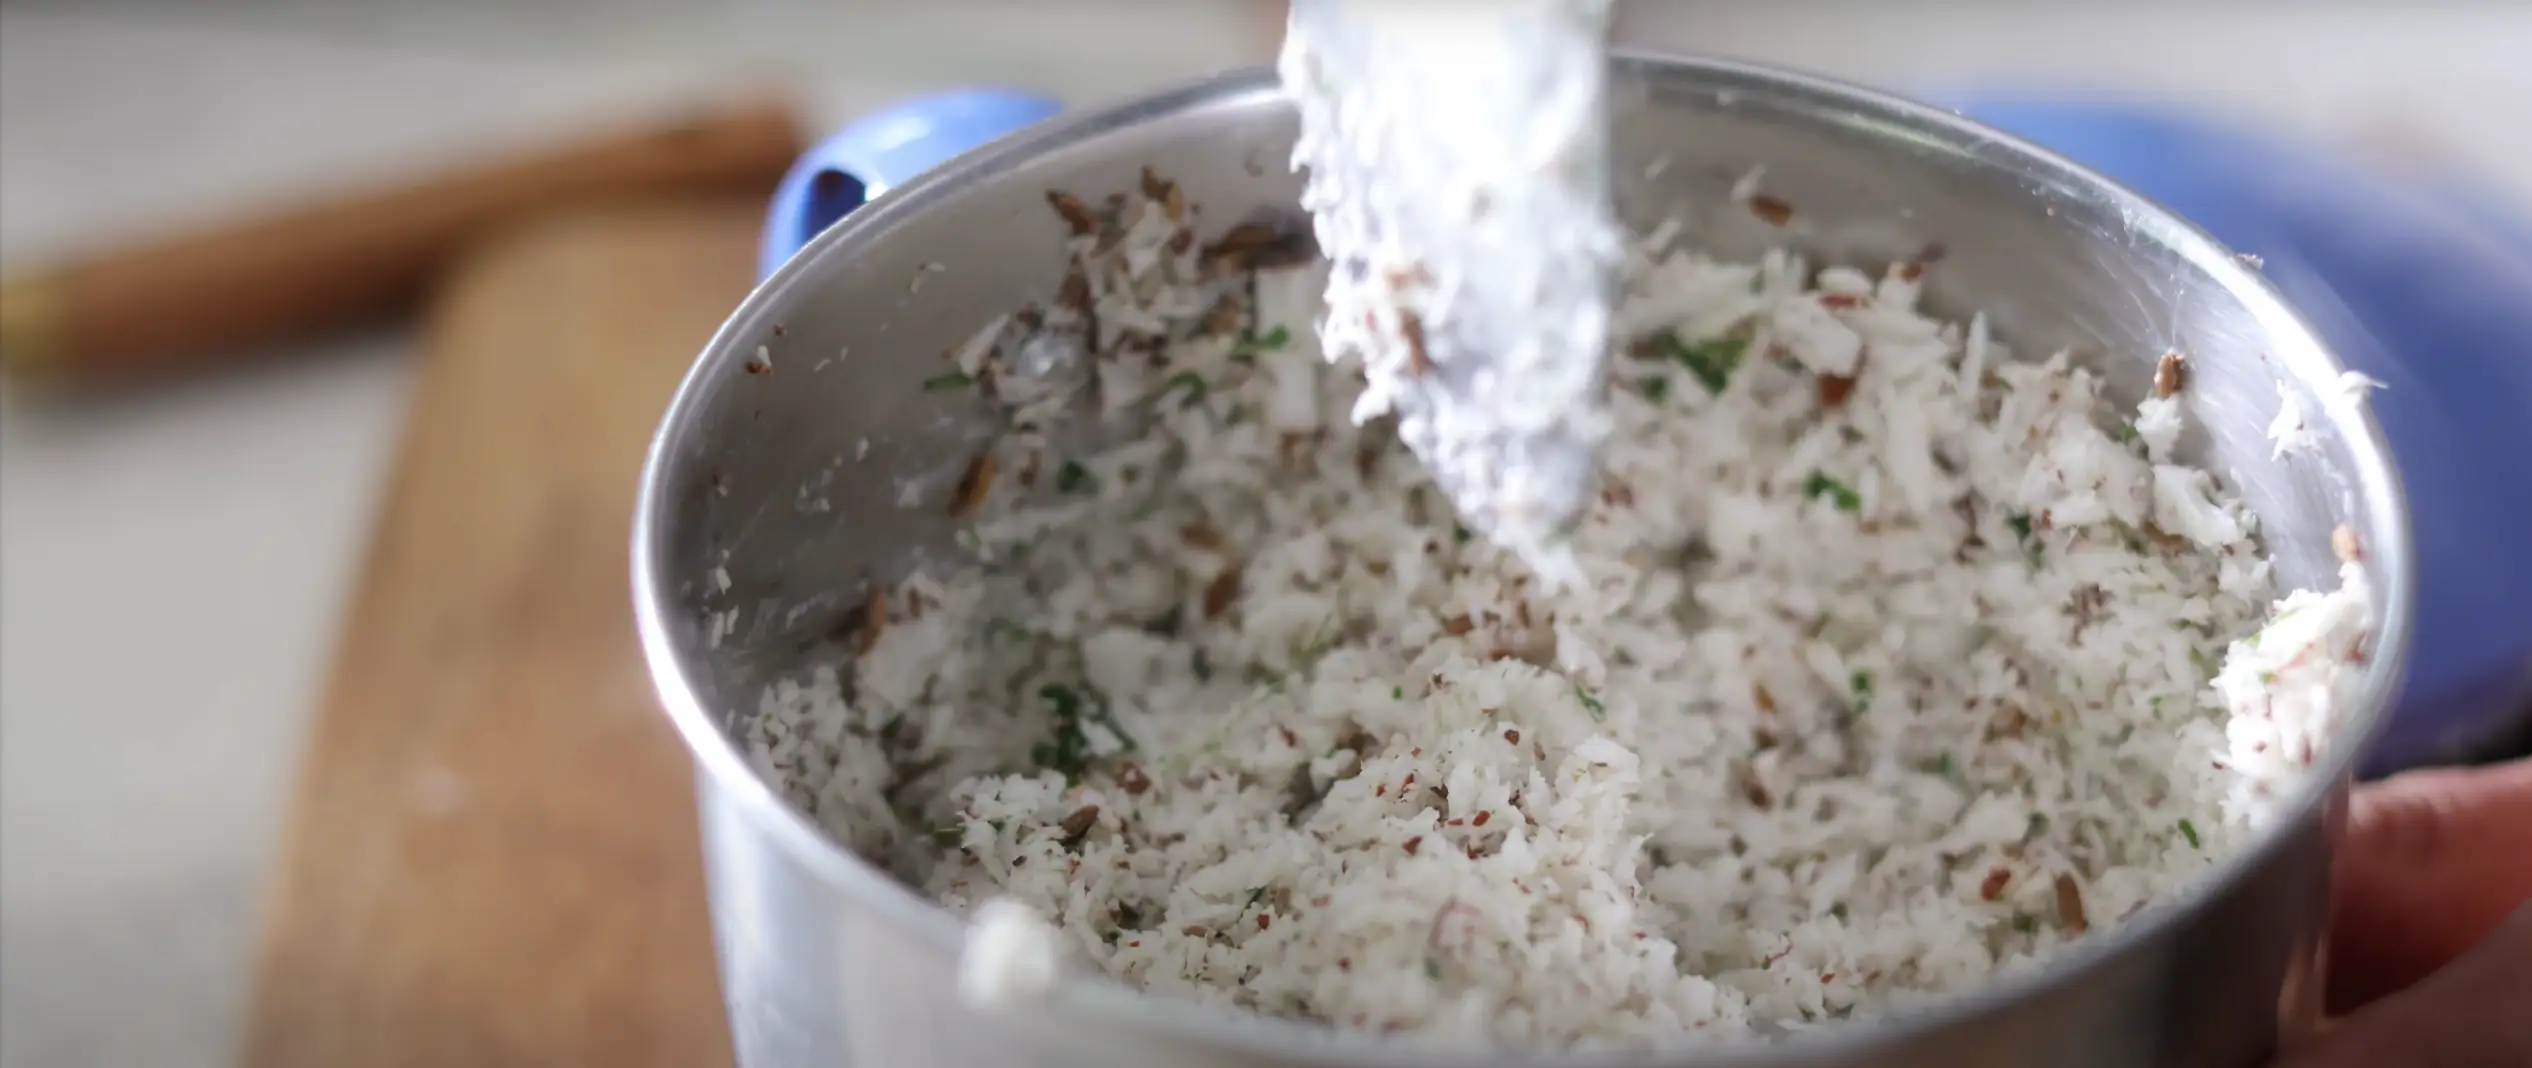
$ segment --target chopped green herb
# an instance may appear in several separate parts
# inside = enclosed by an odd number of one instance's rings
[[[2034,836],[2045,833],[2051,824],[2046,814],[2034,812],[2029,818],[2027,836]]]
[[[944,392],[965,388],[973,384],[974,378],[962,372],[954,371],[926,378],[921,385],[924,392]]]
[[[1670,392],[1670,381],[1667,377],[1656,376],[1643,380],[1640,386],[1646,399],[1656,405],[1665,404]]]
[[[2015,930],[2024,934],[2031,934],[2036,932],[2039,926],[2037,917],[2027,913],[2015,913],[2012,922]]]
[[[1266,887],[1260,886],[1249,890],[1244,908],[1254,908],[1260,905],[1267,891]]]
[[[1946,778],[1955,777],[1957,770],[1955,759],[1951,753],[1945,751],[1927,763],[1927,769],[1930,773]]]
[[[1234,346],[1234,357],[1252,356],[1256,352],[1283,348],[1290,343],[1290,331],[1285,326],[1279,325],[1261,334],[1252,331],[1244,335]]]
[[[2124,444],[2133,444],[2141,441],[2141,435],[2133,421],[2121,423],[2115,432],[2115,439]]]
[[[1210,681],[1214,674],[1214,669],[1207,654],[1201,649],[1197,649],[1191,659],[1191,671],[1200,682]]]
[[[1090,493],[1096,492],[1097,479],[1088,469],[1077,462],[1068,460],[1059,467],[1055,482],[1058,491],[1067,494]]]
[[[1126,750],[1137,749],[1137,744],[1113,719],[1104,697],[1093,689],[1088,700],[1067,686],[1050,684],[1040,689],[1040,697],[1052,705],[1052,737],[1032,748],[1032,761],[1042,768],[1058,771],[1070,782],[1077,782],[1094,757],[1085,728],[1085,714],[1114,735]]]
[[[1183,389],[1186,393],[1181,405],[1188,407],[1192,407],[1202,403],[1207,394],[1208,387],[1204,378],[1195,371],[1185,371],[1173,376],[1165,382],[1162,388],[1163,393],[1176,389]]]
[[[2202,674],[2211,678],[2216,672],[2215,666],[2208,654],[2202,649],[2193,646],[2189,650],[2188,655],[2193,666]]]
[[[1453,529],[1454,538],[1457,543],[1463,545],[1469,543],[1473,538],[1473,533],[1463,524],[1455,523]]]
[[[2202,848],[2202,839],[2192,821],[2183,817],[2178,823],[2178,828],[2193,849]]]
[[[929,826],[926,833],[938,844],[945,846],[956,846],[963,840],[964,823],[950,823]]]
[[[2042,544],[2034,538],[2034,528],[2032,519],[2027,513],[2017,512],[2008,512],[2006,522],[2024,546],[2026,555],[2034,568],[2038,567],[2042,559]]]
[[[1684,341],[1675,333],[1661,335],[1660,344],[1668,356],[1688,369],[1712,393],[1719,395],[1727,386],[1731,376],[1743,359],[1748,343],[1746,339],[1731,337],[1719,338],[1693,344]]]
[[[1606,708],[1602,701],[1578,684],[1574,684],[1574,693],[1578,700],[1596,721],[1605,718]]]
[[[1428,957],[1425,962],[1425,971],[1429,979],[1438,982],[1442,977],[1442,965],[1438,959]]]
[[[1857,669],[1850,674],[1850,690],[1858,706],[1868,705],[1872,699],[1874,679],[1869,670]]]
[[[1403,700],[1403,686],[1397,686],[1393,688],[1393,700]]]
[[[1860,512],[1861,496],[1852,488],[1820,471],[1814,471],[1805,482],[1804,491],[1806,498],[1815,500],[1827,496],[1839,510],[1851,513]]]
[[[1842,921],[1848,919],[1850,914],[1849,906],[1843,902],[1839,902],[1832,905],[1829,911],[1832,916]]]

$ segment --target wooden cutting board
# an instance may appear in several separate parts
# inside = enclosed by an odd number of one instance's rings
[[[761,200],[747,203],[625,206],[546,220],[485,247],[455,273],[431,311],[402,450],[311,740],[266,914],[244,1063],[250,1068],[719,1065],[731,1059],[705,914],[689,761],[652,697],[631,621],[627,547],[639,465],[656,420],[690,360],[749,288]]]

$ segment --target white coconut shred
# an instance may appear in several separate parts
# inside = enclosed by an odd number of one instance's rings
[[[985,1004],[1045,989],[1048,960],[1162,995],[1447,1044],[1677,1044],[1902,1010],[2032,964],[2179,892],[2253,834],[2326,747],[2372,627],[2358,543],[2342,535],[2343,587],[2275,603],[2250,512],[2107,409],[2093,374],[1920,313],[1916,264],[1873,275],[1778,254],[1755,264],[1633,253],[1624,267],[1601,480],[1567,539],[1577,581],[1558,588],[1456,520],[1451,501],[1388,431],[1347,417],[1371,386],[1359,363],[1325,361],[1313,334],[1326,265],[1273,266],[1247,241],[1197,246],[1182,193],[1153,175],[1141,193],[1090,207],[1058,193],[1077,266],[1053,307],[1021,310],[959,356],[1010,427],[950,500],[979,556],[872,592],[855,654],[771,689],[746,735],[757,768],[841,841],[964,913],[983,907],[964,982]],[[1824,321],[1856,334],[1873,356],[1841,377],[1806,364],[1783,325]],[[1059,453],[1045,431],[1062,419],[1109,420],[1123,444]],[[2181,405],[2148,402],[2176,434]]]
[[[1522,552],[1549,577],[1564,578],[1559,532],[1586,507],[1596,481],[1596,451],[1610,430],[1602,363],[1621,238],[1611,200],[1605,49],[1608,0],[1477,0],[1448,4],[1350,0],[1302,0],[1294,4],[1278,69],[1301,120],[1293,163],[1309,172],[1303,203],[1313,217],[1320,247],[1331,263],[1321,335],[1329,358],[1362,365],[1369,385],[1353,403],[1357,423],[1395,413],[1398,433],[1479,533]]]

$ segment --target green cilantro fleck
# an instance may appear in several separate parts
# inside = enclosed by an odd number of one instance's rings
[[[1287,327],[1279,325],[1261,334],[1252,331],[1246,334],[1234,345],[1233,355],[1234,359],[1251,358],[1257,352],[1284,348],[1290,343],[1291,335]]]
[[[1059,467],[1055,482],[1057,491],[1068,494],[1095,493],[1097,486],[1097,479],[1088,469],[1077,462],[1067,460]]]
[[[1249,889],[1244,908],[1254,908],[1260,905],[1267,891],[1266,887],[1261,886]]]
[[[1928,763],[1927,770],[1934,775],[1948,779],[1956,776],[1957,768],[1954,756],[1949,752],[1944,752],[1939,754]]]
[[[1395,686],[1393,689],[1393,700],[1403,700],[1403,686]]]
[[[2027,913],[2015,913],[2012,922],[2015,930],[2026,935],[2036,933],[2039,925],[2037,917]]]
[[[927,830],[928,835],[938,844],[944,846],[958,846],[963,838],[964,823],[949,823],[930,826]]]
[[[1872,699],[1874,682],[1872,674],[1868,670],[1856,669],[1850,675],[1850,689],[1858,707],[1868,705]]]
[[[2029,818],[2027,836],[2035,836],[2045,833],[2051,825],[2047,814],[2034,812]]]
[[[1459,544],[1465,545],[1473,539],[1474,535],[1464,524],[1455,523],[1453,529],[1454,540]]]
[[[1202,403],[1206,397],[1208,390],[1207,381],[1195,371],[1185,371],[1174,375],[1164,383],[1161,392],[1165,393],[1174,389],[1183,389],[1186,393],[1181,404],[1186,407],[1193,407]]]
[[[1743,359],[1748,343],[1746,339],[1731,337],[1718,338],[1693,344],[1684,341],[1675,333],[1661,335],[1660,343],[1666,355],[1688,369],[1711,393],[1719,395],[1727,386],[1731,376]]]
[[[928,378],[924,380],[921,387],[924,392],[946,392],[965,388],[973,384],[974,378],[962,372],[953,371]]]
[[[1113,719],[1104,697],[1092,689],[1088,698],[1067,686],[1050,684],[1040,689],[1040,697],[1052,705],[1052,733],[1050,739],[1032,747],[1032,759],[1039,767],[1060,772],[1070,782],[1077,782],[1094,757],[1085,728],[1085,718],[1106,728],[1126,750],[1136,750],[1137,744]]]
[[[1843,902],[1839,902],[1832,905],[1829,911],[1832,916],[1842,921],[1848,919],[1850,914],[1849,906]]]
[[[1850,513],[1860,512],[1862,502],[1859,494],[1852,488],[1820,471],[1815,470],[1804,483],[1805,498],[1817,500],[1825,496],[1830,498],[1837,509]]]
[[[2033,526],[2031,517],[2026,513],[2016,511],[2007,513],[2006,522],[2021,540],[2028,542],[2033,537]]]
[[[2216,672],[2215,666],[2208,654],[2202,649],[2193,646],[2189,650],[2188,655],[2193,666],[2204,676],[2212,678]]]
[[[1437,982],[1441,980],[1443,971],[1441,963],[1438,959],[1428,957],[1425,962],[1425,971],[1429,979]]]
[[[1655,376],[1642,381],[1641,386],[1642,392],[1646,399],[1657,406],[1665,404],[1670,392],[1670,381],[1667,377]]]
[[[1595,721],[1605,718],[1606,708],[1603,702],[1580,685],[1574,684],[1574,693],[1578,700]]]
[[[2189,844],[2193,849],[2202,848],[2202,839],[2192,821],[2183,817],[2178,823],[2178,828]]]

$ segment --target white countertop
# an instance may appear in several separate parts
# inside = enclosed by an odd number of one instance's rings
[[[232,1060],[268,852],[401,417],[406,339],[384,336],[321,344],[300,359],[178,392],[73,412],[0,412],[0,948],[0,1068],[93,1064],[220,1065]],[[1255,5],[1232,0],[1051,5],[911,0],[638,3],[544,0],[505,6],[263,3],[80,10],[15,4],[0,12],[0,257],[11,263],[165,220],[316,188],[487,139],[530,135],[735,77],[792,84],[829,120],[923,89],[990,81],[1048,89],[1075,101],[1103,99],[1262,56]],[[2532,41],[2532,5],[2349,5],[2285,19],[2282,5],[2132,5],[2092,15],[1968,1],[1922,5],[1675,3],[1629,16],[1632,40],[1771,59],[1892,85],[1940,84],[1982,73],[2018,81],[2124,85],[2318,133],[2424,148],[2532,198],[2532,72],[2518,42]]]

